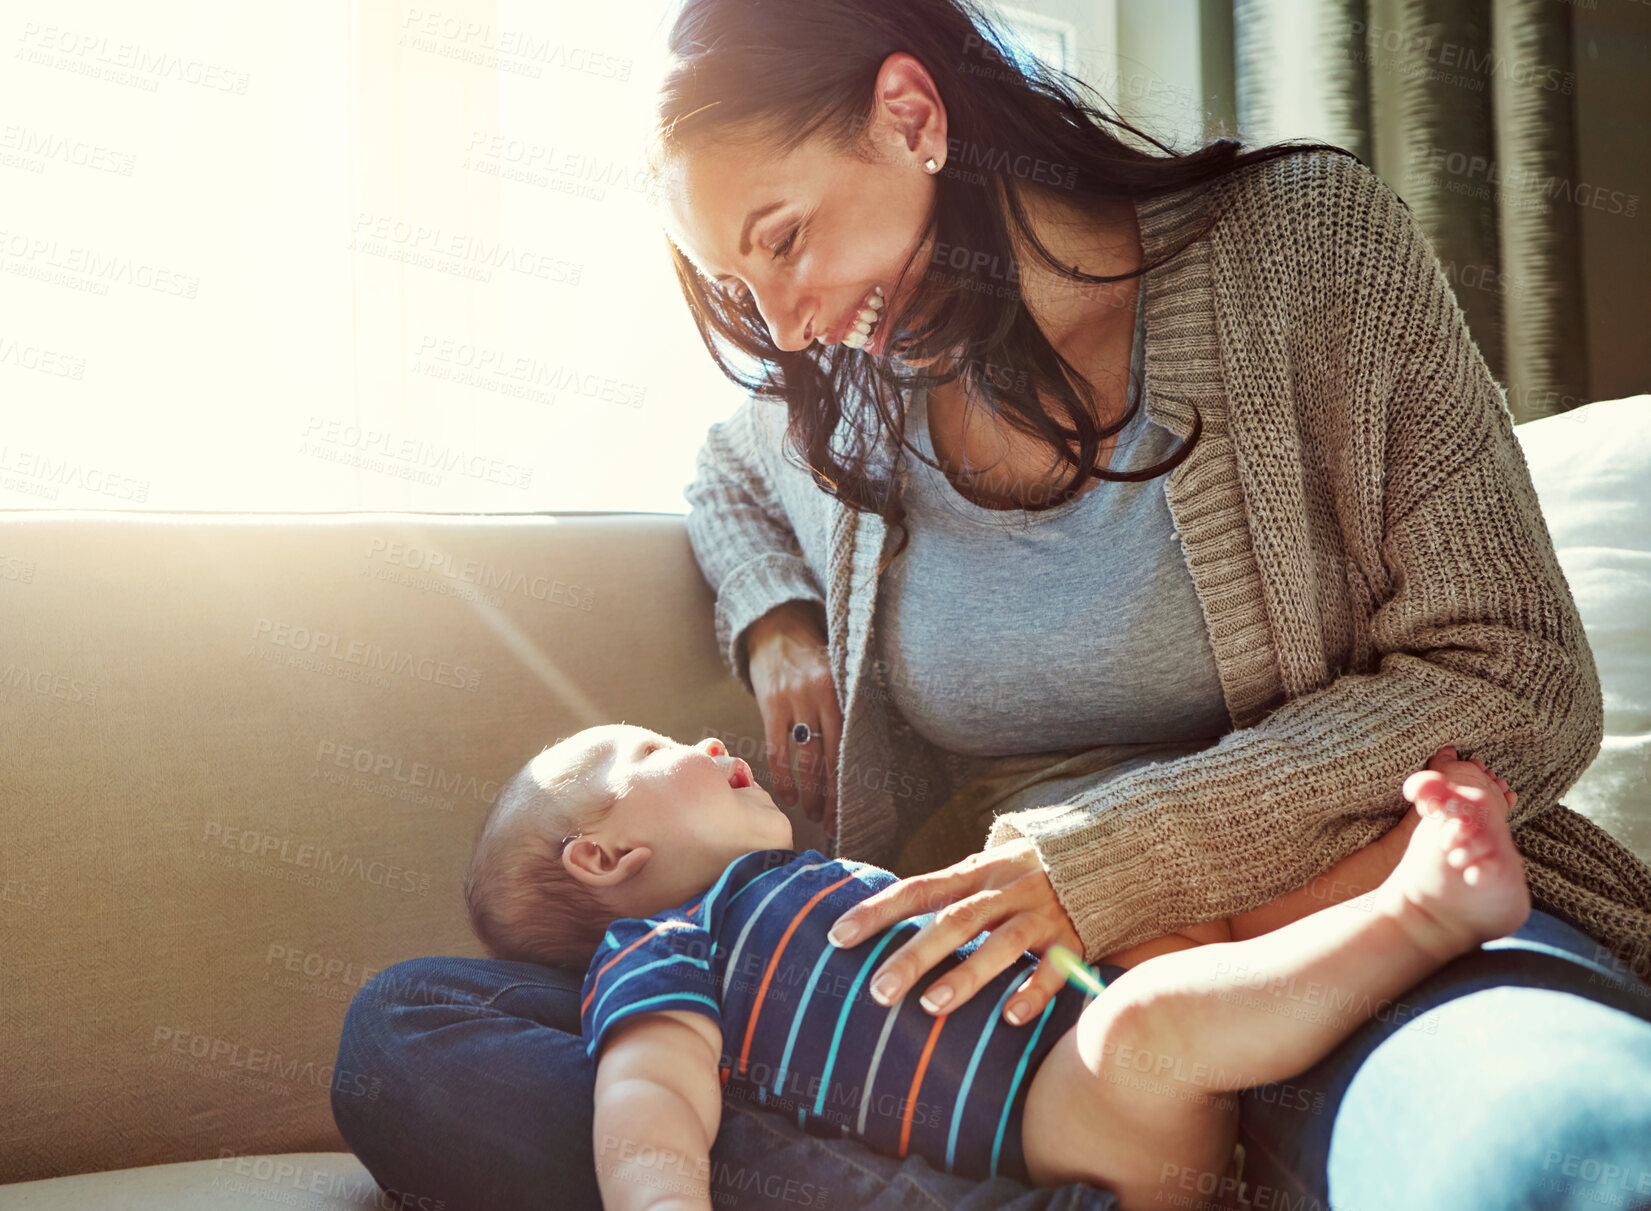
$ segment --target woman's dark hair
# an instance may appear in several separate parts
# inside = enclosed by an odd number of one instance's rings
[[[919,307],[880,320],[894,335],[911,329],[907,353],[963,350],[953,369],[937,375],[902,369],[839,344],[788,352],[777,348],[754,302],[707,282],[672,242],[674,269],[702,339],[719,368],[744,390],[788,405],[787,445],[800,452],[817,485],[858,511],[875,511],[903,532],[891,561],[907,546],[897,464],[885,475],[873,468],[886,431],[895,434],[896,460],[905,449],[904,408],[892,413],[888,403],[911,389],[956,381],[1019,431],[1044,439],[1075,473],[1047,508],[1069,501],[1089,479],[1144,480],[1166,474],[1187,457],[1201,432],[1201,418],[1172,456],[1151,468],[1125,473],[1095,468],[1101,443],[1133,419],[1140,399],[1109,428],[1096,424],[1092,388],[1052,346],[1005,280],[1018,281],[1009,223],[1045,264],[1072,281],[1119,282],[1162,265],[1205,234],[1218,214],[1161,260],[1117,276],[1091,275],[1058,263],[1030,227],[1020,191],[1060,189],[1081,210],[1210,184],[1243,167],[1310,149],[1353,154],[1328,144],[1281,143],[1246,152],[1231,138],[1182,154],[1083,99],[1089,88],[1069,73],[1017,64],[1002,33],[967,0],[684,0],[668,34],[670,65],[659,92],[652,163],[723,138],[752,137],[779,156],[819,134],[841,153],[867,155],[862,139],[875,108],[874,81],[889,54],[908,52],[929,70],[948,114],[948,165],[936,178],[936,202],[926,230],[940,247],[970,249],[969,264],[990,267],[993,273],[925,272]],[[1128,144],[1108,127],[1122,128],[1161,150],[1161,155]],[[1075,427],[1064,426],[1040,403],[1040,394],[1057,401]],[[733,363],[731,350],[756,364],[749,373]],[[848,449],[834,447],[846,414]]]

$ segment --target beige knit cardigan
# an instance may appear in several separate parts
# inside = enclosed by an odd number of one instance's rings
[[[1231,174],[1201,198],[1191,189],[1136,202],[1140,233],[1149,262],[1176,246],[1213,202],[1225,210],[1210,234],[1144,277],[1148,418],[1185,439],[1198,409],[1203,429],[1194,452],[1165,479],[1163,491],[1203,613],[1233,730],[1207,750],[1124,772],[1065,804],[997,816],[984,845],[1030,837],[1091,959],[1148,938],[1253,908],[1297,888],[1392,827],[1408,808],[1400,783],[1446,743],[1485,761],[1520,793],[1511,819],[1536,904],[1563,914],[1636,971],[1651,971],[1651,869],[1601,829],[1557,801],[1596,756],[1603,733],[1603,696],[1590,648],[1536,499],[1502,389],[1491,376],[1424,232],[1396,193],[1355,159],[1319,152],[1287,156]],[[891,867],[906,840],[977,768],[920,737],[892,705],[871,643],[878,568],[895,544],[881,518],[839,505],[783,447],[784,406],[752,398],[708,432],[687,497],[689,541],[715,595],[716,636],[729,670],[751,689],[743,632],[766,611],[788,600],[817,601],[826,613],[830,662],[843,714],[835,854]]]

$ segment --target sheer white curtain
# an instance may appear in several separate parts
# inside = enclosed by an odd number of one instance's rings
[[[275,12],[185,0],[5,0],[3,23],[14,44],[0,90],[0,508],[515,511],[626,510],[677,512],[707,425],[731,412],[740,397],[706,357],[667,265],[659,205],[641,193],[639,151],[669,0],[541,4],[515,0],[292,2]],[[1061,56],[1129,115],[1187,143],[1202,125],[1196,0],[1025,0],[1004,10],[1033,52]]]
[[[705,356],[668,268],[657,207],[640,193],[636,138],[665,0],[599,4],[301,2],[271,12],[178,1],[144,5],[56,0],[7,7],[17,50],[0,83],[0,507],[195,509],[508,511],[629,509],[680,512],[700,438],[739,398]]]

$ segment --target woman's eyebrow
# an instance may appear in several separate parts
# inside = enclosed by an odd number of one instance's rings
[[[754,223],[782,206],[784,200],[776,200],[762,207],[754,209],[747,215],[742,228],[739,249],[742,256],[749,255],[751,251],[750,232]]]
[[[743,256],[748,256],[751,252],[751,230],[755,223],[786,204],[781,198],[749,211],[740,230],[739,252]],[[732,275],[726,274],[709,275],[703,267],[695,263],[692,258],[688,257],[690,262],[702,276],[714,281],[719,282]]]

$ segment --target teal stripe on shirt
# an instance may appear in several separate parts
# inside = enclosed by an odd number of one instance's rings
[[[959,1088],[948,1138],[946,1157],[946,1168],[948,1172],[954,1171],[956,1146],[965,1107],[975,1076],[988,1045],[1010,998],[1019,989],[1019,981],[1010,981],[994,1009],[983,1030],[971,1056]]]
[[[1017,1091],[1026,1071],[1031,1053],[1035,1048],[1039,1038],[1056,1005],[1056,998],[1051,998],[1041,1016],[1037,1026],[1022,1053],[1008,1091],[995,1135],[991,1161],[991,1173],[994,1178],[998,1175],[998,1165],[1007,1122]]]
[[[612,1018],[602,1024],[601,1034],[605,1035],[607,1028],[616,1022],[645,1011],[651,1006],[665,1002],[680,1004],[684,1002],[692,1002],[701,1003],[717,1011],[720,1020],[721,1008],[718,1002],[707,996],[691,993],[665,993],[636,1002],[615,1013]],[[587,1046],[587,1054],[594,1056],[596,1039]]]

